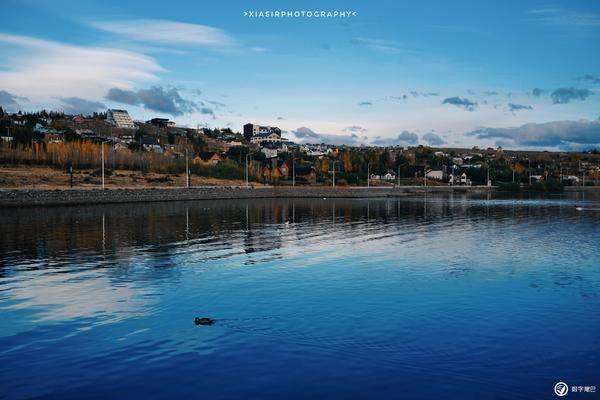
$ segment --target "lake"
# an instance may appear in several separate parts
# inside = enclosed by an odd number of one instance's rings
[[[600,196],[574,194],[543,198],[506,198],[457,195],[377,199],[280,199],[154,203],[0,210],[0,399],[100,399],[111,398],[169,399],[180,398],[231,399],[362,399],[385,398],[424,399],[513,399],[554,398],[554,383],[600,387]],[[212,326],[195,326],[195,316],[214,318]],[[576,394],[583,399],[596,395]]]

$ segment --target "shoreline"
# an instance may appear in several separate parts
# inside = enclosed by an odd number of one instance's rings
[[[183,187],[153,188],[121,188],[99,189],[78,188],[70,189],[0,189],[0,207],[18,207],[74,205],[174,201],[209,200],[272,198],[355,198],[400,197],[420,193],[485,193],[494,191],[495,187],[479,186],[464,187],[454,186],[404,186],[395,188],[383,187],[318,187],[312,186],[298,187],[265,186],[261,187],[231,186],[202,186],[187,188]]]
[[[495,186],[427,186],[373,187],[330,187],[300,186],[292,187],[270,186],[251,187],[241,186],[199,186],[190,188],[180,187],[118,188],[96,189],[84,188],[64,189],[60,188],[52,189],[0,189],[0,207],[23,207],[79,205],[173,201],[214,200],[274,198],[367,198],[402,197],[416,194],[467,193],[476,194],[493,193],[497,191]],[[566,187],[564,192],[600,192],[600,186],[590,186],[588,187]]]

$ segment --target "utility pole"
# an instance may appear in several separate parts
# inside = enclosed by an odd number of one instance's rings
[[[249,176],[248,163],[248,159],[251,154],[249,153],[247,154],[246,155],[246,166],[245,170],[246,174],[246,187],[250,186],[249,185]]]
[[[293,176],[293,185],[295,188],[295,157],[292,158],[293,168],[292,174]]]
[[[102,158],[102,189],[105,189],[105,180],[104,163],[104,143],[103,141],[101,146],[102,152],[101,150]]]
[[[333,161],[333,178],[332,182],[334,188],[335,186],[335,161]]]
[[[186,186],[189,190],[190,184],[190,175],[188,155],[188,150],[187,147],[185,152],[186,170]]]

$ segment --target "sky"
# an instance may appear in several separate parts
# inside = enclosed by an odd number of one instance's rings
[[[420,144],[441,147],[497,146],[546,150],[577,150],[600,148],[600,1],[426,1],[285,1],[124,1],[4,0],[0,17],[0,105],[9,111],[62,110],[68,113],[88,113],[114,108],[126,108],[136,121],[157,117],[170,118],[182,126],[229,127],[238,132],[246,122],[280,127],[288,138],[300,142],[413,146]],[[273,16],[275,11],[286,11],[286,16]]]

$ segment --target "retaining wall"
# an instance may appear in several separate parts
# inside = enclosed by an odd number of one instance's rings
[[[439,186],[423,187],[406,186],[397,188],[365,187],[341,187],[335,188],[325,187],[220,187],[168,188],[138,188],[104,189],[0,189],[0,207],[17,207],[45,205],[70,205],[137,202],[179,201],[190,200],[227,199],[268,198],[353,198],[405,196],[416,193],[483,193],[494,189],[490,187],[443,187]]]

